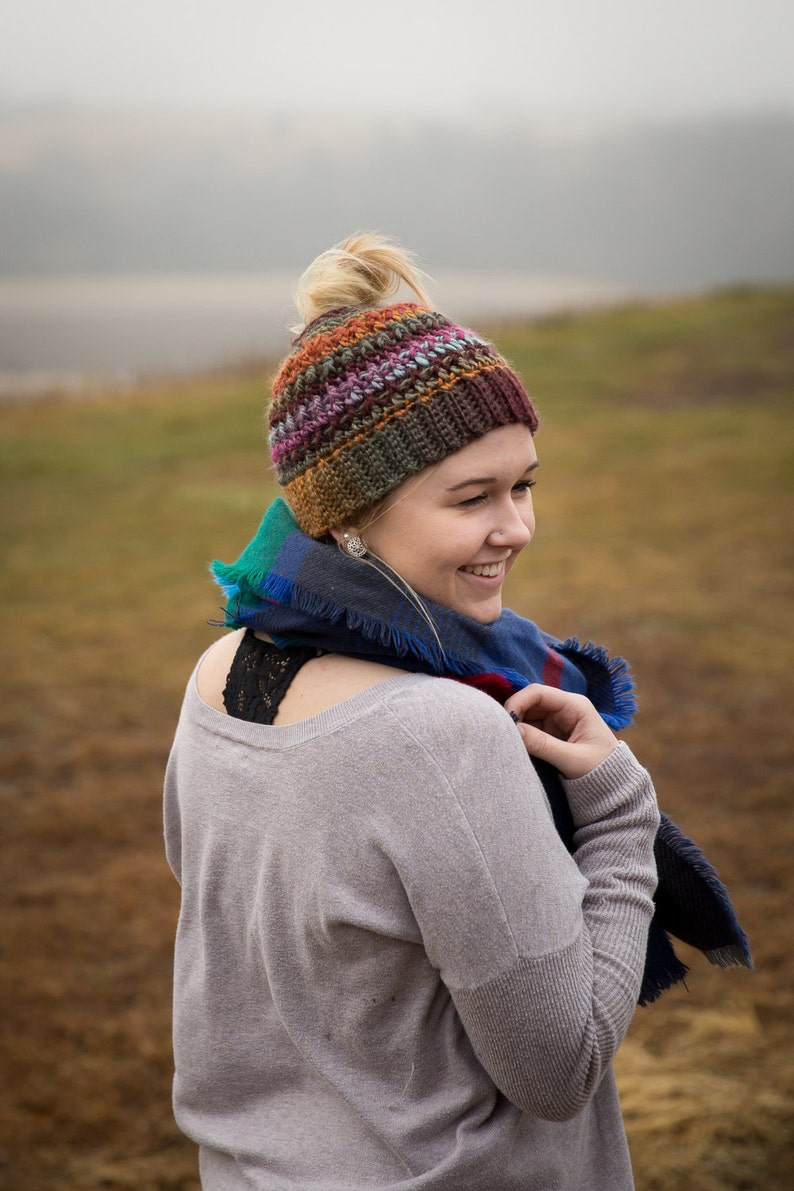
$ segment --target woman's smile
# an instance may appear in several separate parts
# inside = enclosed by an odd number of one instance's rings
[[[505,572],[505,567],[506,559],[500,562],[494,563],[477,564],[460,568],[465,573],[480,577],[489,578],[503,577]]]

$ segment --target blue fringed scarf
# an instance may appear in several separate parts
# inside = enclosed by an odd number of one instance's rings
[[[226,595],[225,627],[248,627],[267,634],[280,646],[302,645],[385,662],[405,670],[455,678],[477,687],[503,703],[512,693],[535,681],[588,696],[609,726],[616,730],[629,726],[636,710],[633,683],[624,659],[610,658],[602,648],[570,639],[560,642],[507,609],[493,624],[481,625],[435,603],[424,602],[434,627],[388,575],[302,533],[284,501],[278,498],[267,511],[256,535],[234,564],[213,563],[212,572]],[[668,933],[701,951],[716,965],[753,967],[747,939],[738,922],[727,891],[703,853],[663,814],[654,846],[659,877],[639,1004],[649,1004],[688,972],[674,952]],[[573,844],[573,823],[558,773],[546,763],[534,761],[548,796],[558,831],[570,850]]]

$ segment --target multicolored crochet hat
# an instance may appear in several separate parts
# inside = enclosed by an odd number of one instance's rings
[[[319,537],[372,507],[409,476],[442,459],[495,428],[514,423],[526,424],[534,434],[539,417],[521,382],[494,345],[472,331],[456,325],[441,314],[412,302],[377,308],[344,307],[319,316],[299,335],[275,377],[269,416],[271,454],[277,478],[301,528],[308,536]]]

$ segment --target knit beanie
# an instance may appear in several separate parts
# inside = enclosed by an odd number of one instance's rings
[[[341,308],[317,317],[297,338],[274,378],[269,418],[271,454],[277,476],[300,527],[310,536],[319,537],[372,507],[407,478],[498,427],[519,422],[536,431],[539,417],[520,381],[493,344],[424,306],[406,302],[374,309]]]

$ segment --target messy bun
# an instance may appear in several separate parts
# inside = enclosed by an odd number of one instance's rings
[[[410,288],[422,304],[431,304],[420,280],[422,275],[412,254],[390,238],[377,233],[362,232],[354,234],[316,258],[303,273],[296,286],[293,299],[305,326],[321,315],[337,308],[351,306],[371,308],[383,305],[397,292],[402,282]]]

